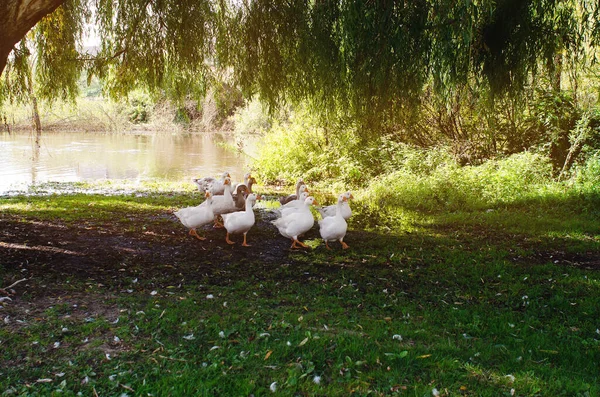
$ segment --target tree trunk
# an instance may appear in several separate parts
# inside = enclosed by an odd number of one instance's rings
[[[590,125],[590,119],[588,114],[584,114],[578,122],[575,131],[578,131],[578,136],[572,144],[567,155],[563,166],[559,175],[559,179],[565,179],[569,171],[580,154],[584,146],[592,136],[592,128]]]
[[[29,96],[30,101],[31,99],[32,111],[32,119],[33,125],[37,134],[41,134],[42,128],[39,113],[38,101],[33,88],[33,78],[32,74],[31,65],[27,59],[27,85]]]
[[[2,0],[0,3],[0,76],[6,65],[8,57],[13,48],[27,33],[31,28],[45,16],[53,11],[66,0]]]
[[[42,130],[42,127],[39,114],[38,104],[37,99],[36,97],[32,95],[31,99],[32,103],[32,118],[36,133],[40,134]]]
[[[559,177],[563,168],[570,149],[570,144],[569,137],[570,129],[566,127],[560,119],[557,126],[557,135],[553,139],[550,146],[550,155],[553,165],[553,171],[555,176]],[[554,57],[554,69],[551,74],[551,86],[556,96],[559,97],[561,92],[561,82],[563,67],[563,56],[562,51],[558,51]]]

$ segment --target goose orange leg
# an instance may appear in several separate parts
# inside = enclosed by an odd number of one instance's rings
[[[196,230],[197,229],[190,229],[189,234],[193,236],[202,241],[206,240],[206,238],[199,235],[198,234]]]
[[[219,221],[218,216],[216,218],[215,216],[214,223],[213,227],[216,228],[224,228],[224,225]]]
[[[229,234],[227,231],[226,236],[226,243],[230,245],[232,245],[236,243],[232,241],[229,238]]]
[[[350,247],[344,242],[342,241],[344,240],[340,240],[340,244],[341,243],[343,249],[347,249]]]
[[[309,248],[310,247],[305,244],[296,239],[294,239],[291,248]],[[298,243],[301,246],[299,247],[297,246]]]
[[[326,239],[325,241],[326,249],[330,250],[332,249],[328,246],[328,242]]]
[[[244,236],[243,238],[243,242],[242,246],[249,247],[252,245],[247,244],[246,237],[246,233],[244,233],[243,236]]]

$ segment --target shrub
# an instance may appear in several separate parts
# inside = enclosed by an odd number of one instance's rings
[[[256,99],[249,102],[246,106],[239,107],[232,116],[234,124],[234,131],[236,136],[240,136],[256,134],[265,134],[271,127],[271,122],[266,111],[260,101]]]
[[[347,130],[336,129],[334,134],[328,134],[326,129],[322,127],[317,118],[304,109],[300,108],[291,113],[287,120],[274,123],[265,134],[259,145],[257,158],[253,164],[258,176],[266,183],[279,183],[292,184],[299,176],[308,181],[330,181],[337,180],[354,187],[365,178],[365,166],[359,162],[359,158],[369,158],[370,153],[361,153],[356,141],[356,135]]]
[[[589,155],[585,163],[578,166],[575,169],[573,181],[577,189],[584,192],[588,192],[598,194],[600,194],[600,151],[596,151],[595,153]]]
[[[479,166],[468,166],[460,167],[456,161],[451,160],[450,154],[441,149],[412,154],[406,148],[403,159],[411,160],[399,165],[398,170],[373,181],[364,193],[374,205],[382,207],[402,207],[407,209],[431,212],[439,211],[476,210],[533,198],[551,182],[552,167],[549,160],[539,154],[521,153],[499,160],[491,160]],[[413,159],[430,159],[429,167],[427,161],[413,161]],[[437,158],[445,161],[431,161]]]
[[[129,121],[135,124],[145,123],[149,120],[149,116],[152,111],[153,103],[149,94],[140,90],[137,90],[130,93],[130,94],[125,102],[121,103],[121,110],[127,117]]]

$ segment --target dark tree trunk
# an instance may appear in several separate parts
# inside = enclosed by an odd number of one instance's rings
[[[31,98],[32,104],[32,119],[33,123],[36,133],[40,134],[42,130],[41,120],[40,120],[38,104],[37,99],[33,94]]]
[[[562,121],[559,121],[558,130],[558,134],[551,143],[550,154],[553,165],[555,176],[559,176],[561,171],[564,167],[570,148],[570,144],[569,135],[571,126],[563,125]],[[563,67],[563,57],[562,52],[558,52],[554,57],[554,69],[551,73],[551,82],[552,88],[557,97],[561,94],[561,83]]]
[[[27,33],[31,28],[45,16],[53,11],[66,0],[2,0],[0,3],[0,76],[6,65],[8,57],[13,48]]]

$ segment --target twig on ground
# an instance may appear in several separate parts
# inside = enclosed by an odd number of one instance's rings
[[[8,297],[12,295],[14,295],[8,290],[14,287],[21,282],[29,280],[30,279],[25,278],[16,281],[10,285],[6,287],[0,288],[0,293],[5,295],[7,296],[1,297],[0,298],[0,302],[2,302],[6,300],[13,300]]]

